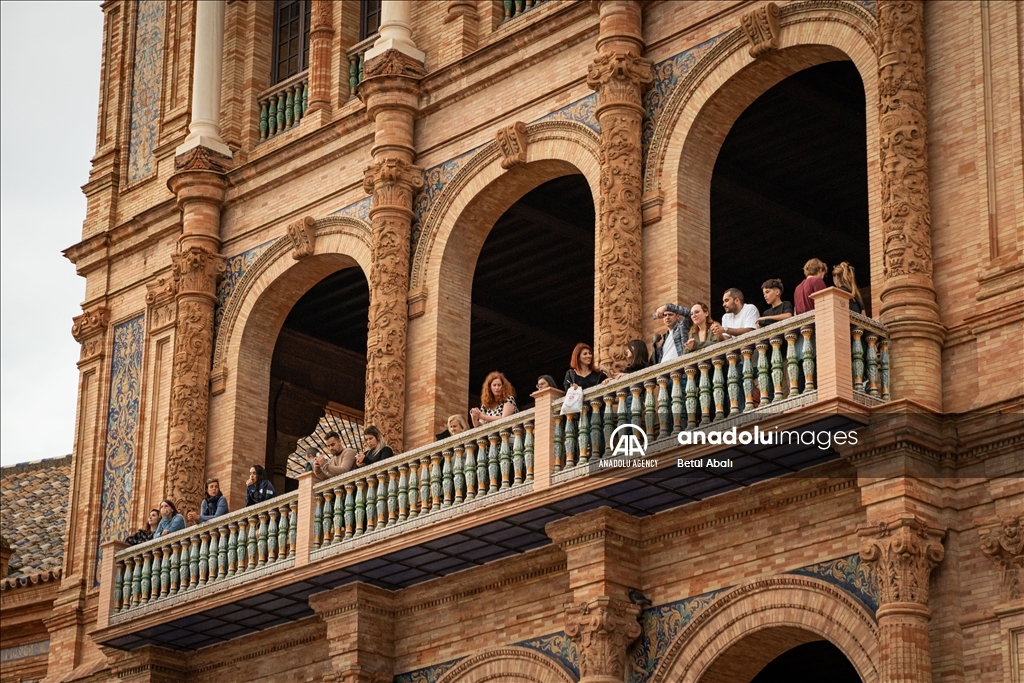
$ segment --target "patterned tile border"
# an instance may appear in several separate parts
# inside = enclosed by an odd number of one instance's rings
[[[862,561],[858,554],[848,556],[801,568],[787,573],[821,579],[840,588],[855,597],[862,603],[874,614],[878,608],[878,588],[876,576],[869,566]]]
[[[44,640],[17,646],[0,649],[0,663],[5,663],[20,659],[47,654],[49,653],[50,647],[49,640]]]
[[[535,650],[557,661],[572,673],[575,678],[579,679],[580,675],[579,664],[579,655],[575,645],[562,631],[554,634],[516,643],[515,645]]]
[[[642,630],[640,638],[630,651],[628,660],[627,683],[641,683],[649,678],[676,637],[692,620],[694,616],[703,610],[729,588],[714,591],[644,610],[640,616]]]
[[[275,240],[270,240],[241,253],[225,258],[226,270],[217,287],[216,295],[217,299],[214,315],[214,334],[216,335],[223,317],[225,305],[247,270],[270,244]]]
[[[153,151],[157,144],[159,135],[163,50],[163,28],[166,3],[162,0],[139,0],[137,7],[134,65],[131,99],[127,180],[130,184],[146,178],[156,170]]]
[[[458,658],[442,663],[396,675],[393,679],[393,683],[435,683],[449,670],[465,658]]]
[[[369,222],[369,212],[372,202],[372,197],[367,197],[329,214],[335,216],[342,216],[355,218]]]

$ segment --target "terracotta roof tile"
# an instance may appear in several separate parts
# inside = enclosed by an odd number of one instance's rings
[[[0,533],[14,550],[10,563],[9,577],[22,577],[42,572],[57,571],[62,565],[71,460],[69,456],[19,464],[0,468]]]

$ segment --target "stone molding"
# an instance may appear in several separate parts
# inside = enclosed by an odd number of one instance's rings
[[[707,54],[687,72],[672,92],[655,127],[646,159],[642,190],[645,195],[659,190],[665,159],[670,148],[672,135],[688,102],[700,89],[709,76],[730,57],[748,43],[746,34],[741,27],[737,27],[719,40]],[[855,29],[873,50],[876,41],[877,24],[873,15],[859,4],[845,0],[813,0],[788,4],[779,8],[779,32],[786,26],[806,22],[838,23]]]
[[[147,321],[149,333],[158,332],[174,325],[177,318],[177,308],[176,304],[177,284],[173,276],[161,276],[146,284]]]
[[[81,346],[80,358],[79,363],[99,357],[103,354],[105,340],[110,321],[110,311],[106,306],[97,305],[89,308],[83,309],[83,313],[74,317],[71,332],[73,337]]]
[[[982,552],[999,566],[1001,574],[1000,581],[1000,599],[1003,603],[1021,599],[1024,595],[1024,587],[1021,580],[1024,575],[1024,513],[1014,516],[1006,516],[982,538],[981,545]]]
[[[525,163],[527,159],[527,148],[528,142],[526,134],[526,124],[520,121],[511,125],[499,128],[495,136],[495,140],[502,155],[501,167],[507,170],[515,166]]]
[[[180,155],[176,156],[174,160],[175,172],[202,171],[211,171],[217,173],[226,173],[230,168],[233,161],[230,157],[200,145],[189,150]]]
[[[576,645],[579,654],[581,679],[593,677],[605,677],[623,680],[628,646],[640,636],[641,628],[638,619],[641,606],[604,596],[598,596],[586,602],[573,603],[567,606],[565,633]]]
[[[370,79],[380,77],[398,77],[414,79],[419,79],[426,75],[426,70],[421,62],[395,49],[389,49],[380,55],[368,61],[364,66],[364,82]]]
[[[758,8],[745,13],[741,16],[741,25],[750,43],[749,53],[751,57],[756,58],[779,48],[779,7],[772,1]]]
[[[941,542],[945,535],[944,531],[926,525],[921,519],[906,517],[889,522],[882,521],[877,526],[858,530],[858,535],[862,540],[861,559],[872,565],[878,580],[880,612],[890,605],[911,604],[927,608],[929,595],[929,582],[931,571],[943,560],[944,548]]]

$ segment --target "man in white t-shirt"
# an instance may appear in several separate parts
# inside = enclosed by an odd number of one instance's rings
[[[653,317],[664,321],[666,328],[666,333],[663,338],[654,342],[653,365],[672,361],[683,354],[684,346],[691,323],[689,308],[672,304],[665,304],[657,309]]]
[[[712,323],[712,330],[719,339],[726,339],[740,336],[756,329],[757,321],[760,316],[759,310],[752,304],[744,304],[743,292],[736,288],[730,288],[723,294],[723,307],[725,311],[721,323]]]

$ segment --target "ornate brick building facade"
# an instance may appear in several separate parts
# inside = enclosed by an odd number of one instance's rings
[[[815,0],[771,3],[641,0],[211,1],[107,0],[98,128],[82,241],[65,251],[87,283],[85,304],[71,331],[82,346],[78,410],[62,569],[37,600],[28,581],[3,586],[5,620],[17,604],[22,639],[5,641],[3,681],[30,674],[58,681],[763,681],[789,655],[859,681],[1023,681],[1024,189],[1021,120],[1024,11],[1019,3]],[[581,412],[562,416],[558,390],[521,391],[540,374],[564,370],[574,343],[588,340],[609,370],[627,367],[626,343],[666,331],[651,315],[664,302],[717,301],[726,285],[753,291],[770,276],[795,284],[810,256],[856,264],[869,316],[850,312],[850,295],[833,287],[814,294],[814,310],[586,391]],[[304,471],[302,453],[334,429],[356,447],[367,424],[376,424],[398,456],[321,483]],[[162,498],[195,510],[208,477],[218,477],[233,510],[226,516],[129,549],[121,542]],[[484,375],[501,368],[519,388],[520,413],[437,441],[450,414],[465,414]],[[265,465],[281,495],[243,510],[250,465]],[[654,467],[608,466],[627,432],[643,441]],[[775,441],[726,441],[733,428]]]

